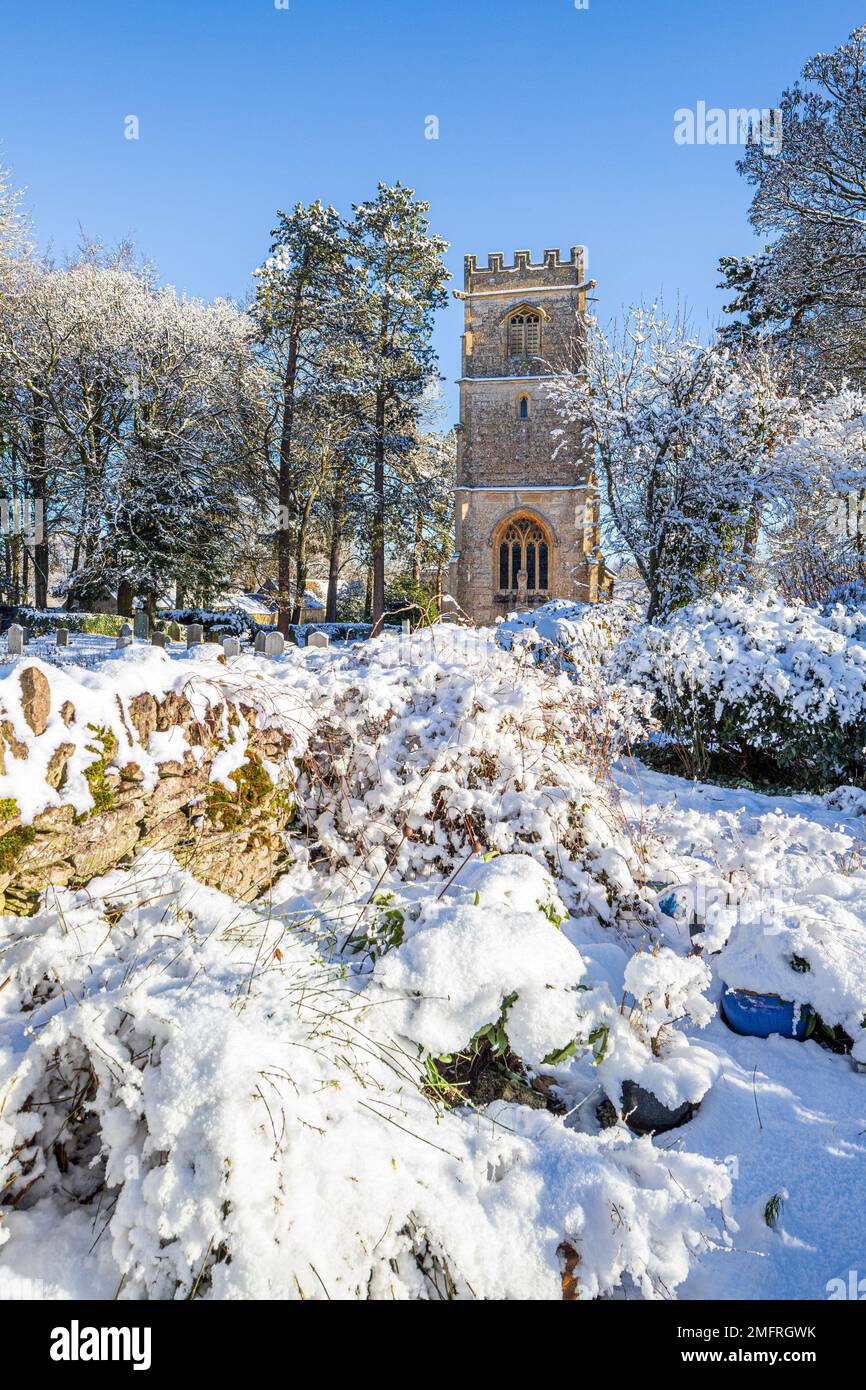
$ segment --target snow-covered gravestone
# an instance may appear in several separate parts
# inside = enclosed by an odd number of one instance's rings
[[[308,634],[306,644],[308,647],[325,649],[330,647],[330,637],[325,633],[317,631],[313,631]]]
[[[56,645],[59,647],[67,647],[69,644],[69,631],[67,628],[59,627],[56,630]]]
[[[259,654],[264,653],[265,649],[265,643],[267,634],[263,632],[257,632],[255,640],[255,651]]]
[[[125,622],[121,627],[116,643],[116,648],[122,648],[131,645],[133,641],[133,629],[131,625]]]
[[[223,651],[226,658],[233,658],[240,655],[240,641],[238,637],[228,635],[223,637],[222,642]]]
[[[134,634],[136,638],[146,641],[150,635],[150,621],[147,612],[143,610],[137,610],[134,616]]]
[[[283,655],[285,644],[283,636],[280,632],[272,632],[267,634],[265,638],[264,653],[267,657],[273,658]]]
[[[151,637],[151,641],[152,645],[161,649],[166,649],[168,642],[167,634],[158,631],[154,631]]]
[[[409,619],[404,619],[401,624],[401,628],[403,636],[409,636],[411,632],[411,625]]]
[[[18,624],[11,624],[7,631],[7,652],[9,656],[22,655],[24,648],[24,630],[22,626]]]
[[[203,642],[203,624],[195,623],[187,625],[186,632],[186,640],[187,648],[190,648]]]

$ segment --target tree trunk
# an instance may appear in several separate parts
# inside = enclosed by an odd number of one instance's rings
[[[385,610],[385,400],[384,393],[380,390],[376,396],[374,474],[374,504],[372,534],[372,560],[373,564],[372,587],[372,618],[375,631],[383,622]]]
[[[419,506],[416,515],[412,567],[412,577],[415,585],[420,587],[421,577],[421,560],[423,536],[423,512]]]
[[[130,581],[126,580],[121,580],[118,586],[117,597],[117,611],[119,615],[126,617],[131,618],[133,614],[133,604],[134,594],[133,587]]]
[[[372,566],[368,566],[366,573],[364,609],[365,618],[370,618],[372,614],[373,574]]]
[[[337,594],[339,577],[342,536],[344,498],[342,480],[338,480],[331,502],[331,530],[329,556],[329,566],[326,608],[326,621],[332,623],[337,621]]]
[[[40,398],[34,394],[31,431],[30,468],[30,488],[35,514],[34,548],[33,553],[34,575],[34,601],[37,608],[48,608],[48,585],[49,555],[46,496],[47,463],[45,423]]]
[[[282,415],[279,458],[277,556],[277,628],[285,637],[288,632],[292,574],[292,535],[288,523],[293,500],[294,482],[292,449],[301,311],[301,291],[296,294],[289,336],[289,348],[283,382]]]
[[[307,584],[307,542],[313,499],[312,493],[306,500],[299,521],[295,565],[295,598],[292,606],[291,623],[300,623]]]
[[[743,560],[745,569],[748,574],[753,571],[756,557],[757,545],[760,532],[763,510],[763,501],[756,492],[752,497],[749,509],[745,530],[743,544]]]

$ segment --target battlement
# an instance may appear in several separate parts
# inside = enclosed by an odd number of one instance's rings
[[[488,282],[495,277],[510,277],[517,279],[527,276],[543,279],[551,275],[557,282],[582,282],[585,274],[586,264],[586,247],[578,245],[570,248],[570,256],[564,260],[558,248],[544,249],[542,261],[533,262],[531,250],[515,250],[512,264],[505,264],[504,253],[498,252],[488,253],[486,267],[479,268],[477,256],[467,255],[464,260],[464,277],[466,289]]]

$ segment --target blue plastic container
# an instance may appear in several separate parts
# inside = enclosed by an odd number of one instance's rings
[[[738,1034],[763,1038],[776,1034],[802,1041],[811,1034],[815,1023],[815,1012],[807,1005],[801,1005],[795,1019],[796,1004],[773,994],[761,994],[741,989],[726,988],[721,999],[721,1013],[724,1020],[731,1029]]]

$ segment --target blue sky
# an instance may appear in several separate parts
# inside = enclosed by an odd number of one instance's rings
[[[674,110],[697,105],[773,107],[811,53],[836,47],[863,17],[862,7],[845,0],[590,0],[586,10],[569,0],[294,0],[283,10],[271,0],[43,0],[7,7],[2,20],[3,81],[0,90],[0,158],[26,188],[39,241],[61,254],[76,244],[79,226],[109,242],[130,234],[166,280],[192,295],[243,297],[267,246],[276,208],[319,197],[344,209],[374,192],[377,181],[401,179],[430,201],[432,226],[452,243],[449,262],[459,288],[464,254],[586,243],[602,321],[630,302],[662,293],[668,305],[684,301],[700,329],[720,311],[716,261],[754,245],[746,220],[750,191],[735,171],[736,148],[674,143]],[[461,310],[453,301],[436,332],[442,370],[451,380],[458,374]],[[139,117],[139,140],[124,139],[124,118]],[[439,119],[439,140],[425,139],[425,117]]]

